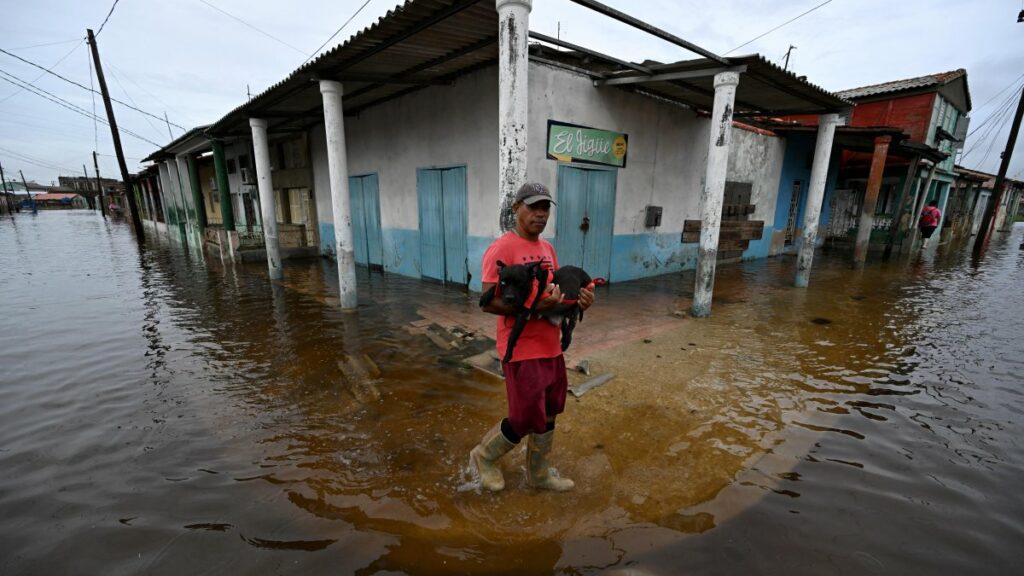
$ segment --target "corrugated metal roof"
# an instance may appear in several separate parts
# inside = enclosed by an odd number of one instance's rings
[[[344,83],[343,107],[347,115],[431,85],[449,83],[459,76],[493,64],[498,58],[498,18],[494,0],[407,0],[349,39],[295,70],[288,76],[230,112],[210,126],[194,129],[145,159],[152,160],[171,153],[201,132],[204,137],[248,136],[251,132],[248,120],[253,117],[267,119],[270,132],[301,131],[323,121],[323,103],[317,80],[326,78]],[[737,115],[750,115],[834,112],[851,104],[756,55],[729,58],[730,62],[748,67],[737,90]],[[691,106],[696,109],[710,111],[713,100],[713,76],[684,81],[645,84],[637,91]],[[660,72],[719,68],[722,64],[707,58],[653,66]],[[587,60],[585,66],[606,77],[637,72],[632,68]]]
[[[249,134],[248,117],[267,118],[270,131],[300,130],[322,119],[322,97],[316,79],[338,80],[344,83],[343,107],[348,114],[428,85],[448,82],[460,75],[496,60],[498,21],[494,2],[490,0],[408,0],[356,35],[294,71],[286,78],[230,112],[211,126],[208,132],[216,136]]]
[[[56,200],[60,200],[81,196],[76,193],[44,193],[42,194],[38,194],[33,196],[34,199],[38,201]]]
[[[166,145],[143,159],[142,162],[154,161],[164,157],[174,155],[174,148],[187,141],[195,137],[200,135],[208,129],[210,125],[201,125],[189,130],[182,135]]]
[[[735,97],[734,114],[738,118],[753,117],[832,113],[851,107],[853,104],[779,67],[758,54],[728,58],[732,67],[746,66],[746,71],[741,74]],[[691,78],[670,80],[643,81],[644,75],[636,70],[605,62],[596,64],[576,53],[559,51],[536,45],[545,58],[570,62],[577,67],[587,69],[597,79],[620,80],[626,78],[639,79],[637,84],[617,85],[624,89],[647,94],[679,103],[702,112],[711,112],[714,99],[714,72],[723,67],[720,62],[705,58],[662,64],[650,61],[641,64],[655,76],[680,72],[708,72]]]
[[[850,89],[837,92],[838,96],[850,100],[891,93],[933,86],[942,86],[966,75],[966,69],[958,69],[952,71],[893,81]]]

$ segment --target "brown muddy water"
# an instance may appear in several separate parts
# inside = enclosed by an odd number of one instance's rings
[[[713,318],[680,320],[680,328],[594,355],[595,369],[616,371],[615,381],[568,403],[552,460],[579,488],[568,494],[534,493],[523,482],[522,454],[514,451],[503,462],[509,486],[503,494],[483,494],[466,468],[467,452],[503,411],[502,385],[476,372],[441,361],[434,343],[406,330],[421,305],[471,306],[471,295],[407,279],[359,272],[360,311],[345,315],[329,305],[337,285],[331,261],[288,263],[284,284],[269,283],[264,264],[226,265],[160,235],[139,249],[128,225],[74,210],[0,219],[0,574],[358,573],[881,574],[1010,574],[1024,566],[1024,330],[1024,251],[1018,249],[1024,227],[997,236],[985,261],[974,265],[965,249],[952,246],[854,273],[839,254],[818,254],[809,290],[790,289],[793,261],[785,258],[721,267]],[[685,302],[692,274],[610,286],[597,305],[644,301],[643,294],[669,291]],[[345,378],[338,362],[365,354],[380,367],[380,378],[357,386]]]

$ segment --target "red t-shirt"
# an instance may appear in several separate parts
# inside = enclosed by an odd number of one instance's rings
[[[482,264],[482,283],[499,284],[497,261],[500,260],[507,265],[522,264],[541,261],[544,268],[554,271],[558,268],[557,257],[551,244],[542,239],[532,241],[524,239],[514,232],[508,232],[491,244],[484,254]],[[553,325],[545,319],[530,318],[516,343],[511,362],[540,358],[553,358],[561,355],[561,331],[559,326]],[[499,354],[504,355],[507,347],[508,337],[515,323],[515,316],[498,316],[496,321],[497,329],[497,347]],[[500,298],[500,293],[496,290],[495,298]]]
[[[922,212],[919,223],[924,227],[937,227],[941,218],[941,212],[937,207],[931,206],[926,206]]]

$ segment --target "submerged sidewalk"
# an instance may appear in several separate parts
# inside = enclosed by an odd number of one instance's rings
[[[625,343],[651,337],[678,326],[686,314],[680,306],[679,285],[681,277],[675,275],[650,281],[629,282],[597,289],[595,305],[587,311],[574,332],[572,345],[566,353],[566,365],[571,368],[595,353]],[[474,300],[463,304],[450,302],[420,306],[416,311],[424,320],[415,324],[422,327],[433,323],[450,331],[458,330],[493,339],[496,328],[495,316],[482,311]]]

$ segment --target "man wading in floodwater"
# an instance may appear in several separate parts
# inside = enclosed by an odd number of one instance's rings
[[[567,388],[567,375],[560,342],[561,328],[535,315],[526,324],[515,346],[511,360],[502,366],[505,377],[509,416],[495,425],[471,452],[470,461],[479,473],[482,486],[491,491],[501,491],[506,483],[496,461],[518,444],[523,437],[529,435],[527,451],[528,482],[532,487],[561,491],[571,490],[574,486],[572,480],[552,474],[546,458],[552,448],[556,416],[564,410]],[[540,183],[526,183],[517,191],[512,208],[516,215],[516,228],[494,241],[484,254],[482,265],[482,288],[484,293],[499,283],[498,260],[510,265],[536,262],[553,271],[559,267],[552,244],[540,238],[554,203],[547,188]],[[515,322],[515,309],[502,302],[499,292],[483,310],[497,315],[497,347],[500,354],[505,354],[509,335]],[[543,312],[560,303],[563,297],[558,285],[548,284],[544,298],[537,304],[536,311]],[[584,311],[594,302],[594,292],[585,288],[580,291],[578,303]]]

